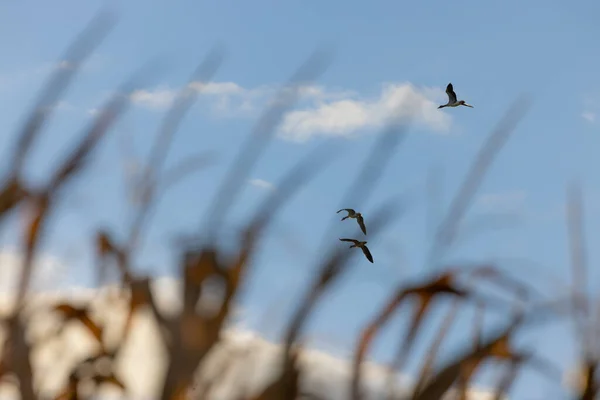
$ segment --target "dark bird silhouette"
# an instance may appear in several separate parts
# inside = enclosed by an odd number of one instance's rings
[[[440,109],[446,107],[456,107],[461,105],[466,106],[471,108],[475,108],[473,106],[468,104],[463,100],[457,100],[457,96],[453,89],[453,87],[452,83],[449,83],[446,88],[446,92],[448,96],[448,103],[444,105],[441,105],[437,108]]]
[[[360,213],[355,212],[355,210],[351,209],[342,209],[338,211],[335,213],[340,213],[341,211],[345,211],[349,214],[341,219],[341,221],[343,221],[348,218],[351,218],[356,219],[362,231],[366,236],[367,233],[366,228],[362,214]]]
[[[353,239],[345,238],[341,238],[338,240],[348,242],[354,243],[348,248],[361,248],[366,258],[372,263],[373,263],[373,258],[369,250],[366,245],[368,241],[360,241]]]

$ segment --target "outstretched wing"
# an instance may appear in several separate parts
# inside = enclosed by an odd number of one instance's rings
[[[362,215],[357,218],[357,221],[361,229],[365,235],[367,234],[366,229],[364,222],[363,216]]]
[[[342,211],[346,211],[350,214],[352,214],[356,212],[352,209],[340,209],[340,210],[335,213],[338,213]]]
[[[358,240],[346,238],[341,238],[338,240],[342,241],[349,242],[356,244],[358,243]]]
[[[373,263],[373,258],[367,246],[362,246],[362,250],[367,259],[372,263]]]
[[[455,92],[454,92],[452,83],[450,83],[447,85],[446,92],[449,98],[449,103],[452,104],[456,102],[457,101],[457,97]]]

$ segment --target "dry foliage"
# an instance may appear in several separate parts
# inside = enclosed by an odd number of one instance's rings
[[[317,78],[326,68],[330,60],[327,52],[316,52],[300,67],[259,120],[214,199],[201,240],[191,240],[180,253],[183,308],[177,315],[162,315],[150,289],[150,278],[136,275],[131,264],[159,195],[173,181],[207,164],[205,154],[184,161],[172,171],[161,173],[161,168],[179,123],[194,101],[197,91],[184,87],[161,125],[148,162],[149,167],[138,187],[141,193],[137,216],[126,239],[118,242],[107,230],[99,229],[92,244],[96,248],[99,284],[105,279],[107,269],[113,268],[119,272],[123,291],[128,295],[128,315],[122,329],[121,343],[127,340],[132,330],[135,314],[145,309],[152,313],[168,355],[160,399],[182,399],[188,397],[199,368],[220,340],[225,321],[235,305],[236,295],[252,271],[252,259],[265,229],[287,199],[331,160],[318,150],[292,170],[252,217],[243,232],[239,248],[233,253],[222,250],[215,241],[223,218],[247,174],[267,145],[283,115],[297,100],[299,87]],[[390,295],[385,305],[358,335],[349,392],[354,400],[364,399],[362,367],[372,343],[386,324],[405,304],[414,307],[407,335],[400,340],[392,369],[402,370],[421,330],[424,317],[436,306],[449,303],[452,307],[422,364],[411,400],[437,400],[453,388],[463,399],[470,380],[485,361],[492,360],[503,365],[506,370],[496,389],[498,397],[508,391],[520,368],[529,364],[551,375],[554,370],[532,352],[515,348],[511,339],[525,326],[559,316],[555,302],[532,304],[532,299],[540,299],[527,285],[504,274],[497,267],[486,265],[472,269],[453,266],[445,268],[439,261],[443,249],[452,243],[456,229],[491,162],[526,111],[528,102],[520,100],[509,111],[489,137],[453,202],[437,234],[430,260],[437,271],[419,283],[407,282]],[[70,153],[42,187],[29,187],[23,182],[22,171],[27,155],[60,97],[76,74],[78,67],[93,51],[112,26],[111,16],[102,14],[86,29],[63,57],[69,68],[61,68],[52,76],[17,137],[11,165],[0,190],[0,216],[7,216],[23,206],[27,211],[22,239],[25,255],[22,274],[13,311],[2,320],[6,335],[0,367],[2,377],[13,377],[23,399],[47,398],[50,394],[38,392],[36,372],[30,362],[32,349],[38,344],[25,336],[28,319],[26,293],[32,271],[32,263],[48,220],[63,189],[74,177],[85,172],[95,150],[128,105],[128,94],[137,88],[148,68],[133,75],[105,105]],[[334,246],[321,261],[314,279],[291,317],[285,334],[279,374],[260,392],[252,395],[241,393],[239,398],[261,400],[318,398],[301,387],[303,370],[298,362],[303,328],[324,294],[345,273],[351,253],[343,246]],[[98,353],[90,354],[74,366],[61,392],[51,395],[57,399],[91,398],[101,385],[112,385],[126,392],[127,388],[112,366],[121,352],[121,345],[106,346],[103,325],[94,319],[90,304],[76,305],[64,302],[51,307],[61,319],[61,328],[53,334],[59,335],[65,326],[81,324],[99,344]],[[396,124],[393,119],[378,140],[343,201],[361,206],[372,192],[372,188],[406,133],[409,124]],[[591,306],[585,295],[576,291],[573,295],[572,314],[584,345],[585,381],[578,398],[593,399],[598,389],[595,373],[599,354],[581,319],[591,317]],[[478,310],[473,329],[473,341],[449,361],[435,368],[435,359],[458,309],[471,305]],[[576,288],[581,288],[585,280],[585,261],[582,236],[580,193],[573,188],[568,199]],[[383,228],[398,216],[401,203],[393,198],[371,213],[369,238],[381,234]],[[196,306],[203,296],[203,283],[216,278],[224,293],[219,309],[210,315],[200,313]],[[223,51],[215,48],[198,67],[189,81],[209,82],[222,63]],[[522,303],[518,307],[477,291],[477,283],[483,280],[496,283]],[[507,313],[512,321],[483,338],[481,334],[484,314],[490,310]],[[237,359],[232,358],[210,379],[204,379],[193,396],[210,400],[212,391]],[[391,379],[389,399],[399,398]]]

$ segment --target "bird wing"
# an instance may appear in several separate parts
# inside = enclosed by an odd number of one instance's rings
[[[447,85],[446,92],[449,98],[449,103],[452,104],[456,102],[457,100],[457,96],[453,89],[453,87],[452,83],[450,83]]]
[[[357,218],[357,221],[361,229],[365,235],[367,234],[366,229],[362,215]]]
[[[346,238],[341,238],[338,240],[342,241],[349,242],[356,244],[359,242],[358,240]]]
[[[352,209],[341,209],[335,213],[338,213],[342,211],[346,211],[350,214],[353,214],[355,211]]]
[[[362,246],[362,250],[367,259],[372,263],[373,263],[373,258],[367,246]]]

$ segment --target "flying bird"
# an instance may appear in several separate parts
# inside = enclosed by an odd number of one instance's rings
[[[355,212],[355,210],[351,209],[342,209],[338,211],[335,213],[339,213],[342,211],[347,211],[348,215],[342,218],[341,221],[343,221],[348,218],[352,218],[356,219],[361,229],[365,235],[367,234],[366,229],[366,228],[362,214],[360,213]]]
[[[369,250],[366,245],[368,241],[360,241],[353,239],[343,238],[338,239],[341,241],[350,242],[354,244],[349,247],[352,248],[361,248],[366,258],[372,263],[373,263],[373,258]]]
[[[437,108],[440,109],[446,107],[456,107],[461,105],[466,106],[471,108],[475,108],[473,106],[468,104],[463,100],[457,100],[457,96],[453,89],[453,85],[450,82],[447,86],[446,91],[447,94],[449,99],[447,104],[443,105],[441,105]]]

